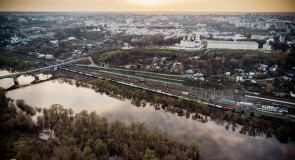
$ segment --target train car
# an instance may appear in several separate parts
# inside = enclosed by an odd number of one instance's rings
[[[204,102],[200,102],[206,105],[210,104],[205,102]]]
[[[172,94],[172,97],[177,98],[178,98],[178,95],[176,95]]]
[[[267,113],[269,113],[277,115],[281,115],[283,113],[277,112],[269,111],[257,108],[256,110]]]
[[[244,111],[244,114],[253,115],[254,113],[255,112],[249,111]]]
[[[204,102],[209,103],[211,102],[205,99],[200,98],[201,101]]]
[[[188,95],[196,97],[194,96],[197,96],[197,94],[193,93],[188,93]]]
[[[282,113],[287,114],[288,114],[289,110],[287,107],[282,107],[281,109]]]
[[[229,107],[224,107],[223,105],[222,109],[229,111],[234,111],[234,109]]]
[[[157,90],[157,93],[162,93],[162,90]]]
[[[232,104],[236,104],[236,101],[234,100],[223,98],[221,98],[220,101],[226,103]]]
[[[189,93],[187,92],[182,92],[183,95],[189,95]]]
[[[235,112],[238,113],[242,113],[242,110],[238,109],[235,109]]]
[[[161,93],[167,96],[169,96],[167,92],[163,92]]]
[[[264,116],[262,114],[254,113],[254,116],[258,118],[260,118]]]
[[[222,106],[220,105],[215,105],[215,107],[222,109]]]
[[[237,102],[238,107],[239,106],[246,107],[254,107],[253,103],[245,102]]]

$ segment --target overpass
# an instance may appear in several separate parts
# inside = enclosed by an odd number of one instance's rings
[[[17,73],[12,74],[3,76],[0,77],[0,79],[9,78],[13,78],[15,85],[18,85],[18,79],[21,75],[28,74],[33,74],[35,78],[35,80],[39,80],[38,74],[42,71],[52,69],[57,69],[57,67],[65,65],[72,63],[74,63],[86,58],[91,59],[89,58],[91,57],[86,57],[84,58],[82,58],[66,62],[65,62],[55,65],[45,67],[31,70]]]

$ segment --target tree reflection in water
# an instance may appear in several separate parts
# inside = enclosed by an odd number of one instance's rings
[[[79,87],[92,89],[98,93],[104,94],[122,101],[126,99],[130,100],[133,105],[137,107],[145,107],[149,103],[153,106],[155,110],[160,110],[162,109],[173,114],[177,113],[178,116],[183,117],[187,119],[191,118],[201,123],[207,123],[209,120],[214,122],[217,126],[223,126],[227,130],[231,129],[233,132],[237,131],[241,134],[254,137],[267,135],[265,136],[271,139],[272,135],[282,143],[288,143],[290,140],[294,142],[295,132],[294,125],[291,125],[288,121],[281,123],[272,121],[264,119],[259,119],[255,117],[251,117],[244,114],[236,113],[225,114],[223,110],[215,108],[209,107],[201,103],[197,103],[189,101],[182,99],[177,99],[142,90],[129,87],[122,85],[117,84],[115,85],[105,80],[97,79],[91,84],[80,81],[69,79],[56,79],[52,81],[56,81],[62,83],[66,83]],[[156,100],[161,102],[155,102],[155,96],[161,97]]]

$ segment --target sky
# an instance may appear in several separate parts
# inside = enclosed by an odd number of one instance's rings
[[[190,12],[295,12],[295,0],[0,0],[0,11],[132,11],[167,11]]]

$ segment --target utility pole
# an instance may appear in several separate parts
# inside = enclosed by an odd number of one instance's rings
[[[196,79],[195,81],[195,95],[196,93]]]

